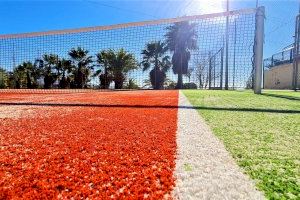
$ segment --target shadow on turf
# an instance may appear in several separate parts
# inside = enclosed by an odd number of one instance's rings
[[[261,95],[273,97],[285,99],[291,100],[300,101],[300,98],[298,97],[289,96],[285,95],[271,94],[266,93],[262,93]]]
[[[0,102],[0,107],[1,105],[14,106],[43,106],[64,107],[89,107],[110,108],[139,108],[170,109],[190,109],[205,110],[226,111],[234,111],[249,112],[253,112],[274,113],[285,113],[296,114],[300,114],[300,110],[288,110],[270,109],[248,108],[228,108],[218,107],[190,106],[179,106],[157,105],[130,105],[118,104],[114,105],[104,104],[84,104],[72,103],[68,104],[62,103],[45,103],[25,102]]]

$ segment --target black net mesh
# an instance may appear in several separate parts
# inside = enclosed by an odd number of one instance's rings
[[[182,88],[224,88],[226,79],[225,69],[228,68],[228,88],[247,88],[247,82],[251,76],[255,26],[255,10],[234,11],[227,14],[220,14],[196,16],[154,21],[111,26],[48,32],[10,35],[0,35],[0,87],[2,91],[12,89],[29,89],[33,90],[48,89],[56,90],[69,89],[76,91],[84,89],[174,89],[178,84],[178,73],[182,75]],[[226,22],[228,16],[228,67],[225,62]],[[176,47],[172,49],[171,45],[166,36],[177,25],[177,34],[173,35],[173,41]],[[183,35],[192,32],[196,42],[195,46],[188,44],[190,35]],[[181,27],[182,23],[186,27],[192,27],[190,32]],[[178,71],[178,63],[182,69]],[[147,53],[142,53],[145,49]]]

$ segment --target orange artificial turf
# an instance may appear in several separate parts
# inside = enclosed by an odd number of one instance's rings
[[[14,93],[0,94],[0,111],[7,108],[17,110],[18,117],[0,117],[0,199],[20,198],[25,199],[57,199],[74,197],[76,199],[80,198],[107,199],[137,199],[146,198],[153,199],[170,198],[170,193],[174,184],[173,172],[175,165],[178,91],[124,91],[122,92],[103,92],[54,94],[20,94]],[[35,105],[28,106],[28,102]]]

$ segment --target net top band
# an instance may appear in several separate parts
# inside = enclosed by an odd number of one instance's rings
[[[104,26],[100,26],[81,28],[73,29],[57,30],[41,32],[22,33],[14,34],[6,34],[0,35],[0,39],[9,39],[20,38],[37,37],[41,36],[58,35],[68,34],[79,33],[95,31],[108,30],[118,29],[125,28],[142,26],[153,25],[172,23],[183,21],[189,21],[203,19],[207,19],[211,18],[228,16],[242,14],[251,14],[256,12],[256,8],[252,8],[248,9],[244,9],[231,11],[227,12],[223,12],[210,14],[198,15],[190,16],[186,16],[175,18],[163,19],[148,21],[139,22],[135,22],[119,24]]]

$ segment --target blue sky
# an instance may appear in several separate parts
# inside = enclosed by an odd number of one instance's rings
[[[126,0],[120,1],[114,0],[110,1],[102,0],[67,0],[63,1],[51,0],[46,1],[42,0],[39,1],[25,0],[10,1],[0,0],[0,15],[1,23],[0,34],[29,32],[36,31],[43,31],[57,29],[76,28],[90,26],[106,25],[119,23],[140,21],[181,16],[186,15],[202,14],[212,12],[216,12],[224,10],[224,3],[217,0],[212,1],[206,0]],[[258,3],[266,7],[265,50],[265,58],[278,51],[292,42],[293,38],[295,16],[297,15],[299,6],[297,0],[276,0],[278,1],[266,0]],[[241,1],[231,1],[230,9],[235,9],[255,7],[255,0],[245,0]]]

